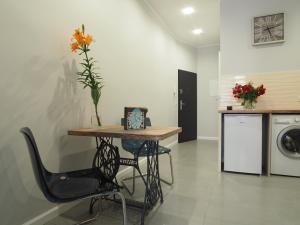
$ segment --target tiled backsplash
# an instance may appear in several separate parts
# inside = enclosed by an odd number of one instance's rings
[[[219,109],[224,109],[228,106],[233,106],[234,109],[242,109],[241,104],[238,100],[233,98],[232,93],[232,89],[236,83],[241,83],[243,84],[252,81],[255,87],[263,83],[267,90],[265,95],[258,97],[258,101],[256,107],[258,109],[300,109],[300,71],[294,71],[292,72],[282,72],[270,73],[246,75],[228,76],[221,76],[219,86],[219,92],[220,96],[219,101]]]

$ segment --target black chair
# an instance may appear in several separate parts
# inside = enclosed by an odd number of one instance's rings
[[[133,166],[133,175],[130,177],[124,178],[121,182],[123,186],[127,191],[130,195],[133,195],[135,191],[135,178],[142,177],[140,176],[144,176],[147,174],[142,174],[140,169],[139,167],[139,163],[138,161],[139,157],[147,157],[147,150],[145,146],[143,146],[144,142],[144,140],[122,139],[121,141],[123,149],[133,155],[136,162],[135,166]],[[171,153],[171,149],[158,145],[158,155],[168,154],[170,163],[171,178],[171,181],[167,181],[164,179],[160,178],[160,182],[161,181],[168,185],[172,185],[174,183],[173,166]],[[125,181],[129,180],[132,180],[132,190],[130,191],[125,182]],[[149,117],[148,116],[145,120],[146,126],[151,126],[151,121]],[[124,125],[125,121],[124,118],[121,118],[121,125]],[[135,175],[135,170],[137,170],[139,174],[140,175]]]
[[[34,137],[30,129],[25,127],[19,131],[24,135],[29,152],[34,174],[37,183],[40,189],[48,201],[55,203],[62,203],[85,199],[96,198],[118,195],[122,201],[123,215],[123,225],[127,225],[126,210],[126,204],[124,196],[119,191],[118,185],[106,179],[97,168],[93,168],[62,173],[51,173],[43,166]],[[82,222],[80,224],[91,222],[95,220],[97,216]]]

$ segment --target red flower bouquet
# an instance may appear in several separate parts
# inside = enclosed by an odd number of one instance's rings
[[[242,85],[237,83],[233,89],[232,90],[233,96],[238,99],[242,99],[242,104],[245,108],[249,109],[253,109],[255,106],[256,101],[257,103],[257,98],[262,95],[265,94],[266,90],[266,89],[263,84],[259,86],[256,88],[255,89],[250,81],[248,84]]]

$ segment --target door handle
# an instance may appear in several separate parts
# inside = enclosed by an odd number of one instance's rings
[[[275,124],[290,124],[290,122],[288,121],[279,121],[275,122]]]
[[[181,99],[179,103],[180,107],[180,111],[182,111],[183,107],[185,104]]]

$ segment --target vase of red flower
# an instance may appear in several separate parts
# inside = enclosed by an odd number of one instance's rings
[[[242,102],[242,106],[243,105],[245,109],[254,109],[256,105],[256,101],[249,100],[245,100]]]
[[[265,94],[266,90],[266,89],[263,84],[255,88],[250,81],[248,84],[242,85],[237,83],[233,89],[232,90],[233,96],[236,98],[241,100],[242,101],[241,105],[245,107],[243,108],[250,109],[254,109],[257,102],[257,98],[262,95]]]

